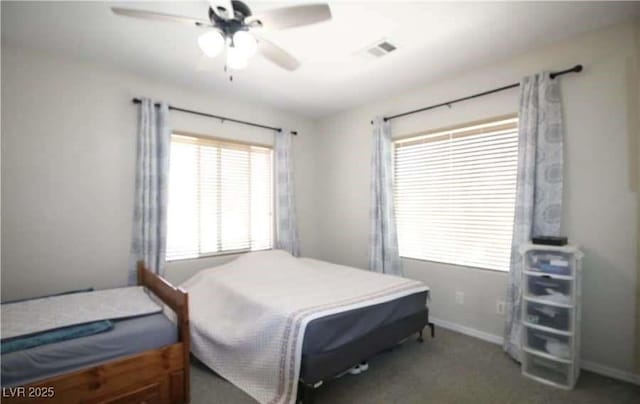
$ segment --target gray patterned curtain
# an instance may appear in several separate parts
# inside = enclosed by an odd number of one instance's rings
[[[137,137],[137,151],[133,229],[129,270],[129,285],[136,284],[136,264],[137,260],[143,260],[149,269],[161,275],[163,274],[166,254],[166,235],[170,139],[171,131],[168,124],[169,109],[167,103],[161,103],[160,107],[155,107],[153,101],[148,99],[142,99],[139,111],[139,123]]]
[[[518,166],[515,213],[512,239],[511,262],[508,287],[505,332],[503,349],[515,359],[521,361],[521,331],[522,260],[519,251],[521,245],[529,242],[532,236],[543,235],[555,236],[560,234],[562,203],[563,171],[563,119],[560,86],[559,80],[550,78],[549,73],[544,72],[534,76],[526,77],[520,82],[519,135]]]
[[[276,248],[286,250],[294,256],[300,256],[300,246],[297,225],[297,219],[295,207],[295,201],[293,177],[292,148],[292,135],[289,130],[283,128],[280,132],[276,132],[275,137],[275,159],[276,177],[277,211]]]
[[[370,191],[371,195],[370,228],[369,263],[371,271],[402,276],[402,269],[399,254],[393,195],[392,146],[390,123],[384,121],[380,116],[374,120],[371,166],[371,180]]]

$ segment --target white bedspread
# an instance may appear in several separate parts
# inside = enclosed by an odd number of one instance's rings
[[[306,326],[311,320],[328,315],[388,301],[429,289],[420,282],[399,277],[385,275],[310,259],[298,259],[281,250],[246,254],[227,264],[201,271],[182,285],[189,293],[192,351],[206,365],[262,403],[293,403],[296,397],[303,339]]]
[[[157,304],[148,296],[143,287],[139,286],[69,294],[5,304],[1,304],[1,335],[2,339],[31,334],[54,329],[101,320],[125,318],[156,313],[162,311],[162,307]]]

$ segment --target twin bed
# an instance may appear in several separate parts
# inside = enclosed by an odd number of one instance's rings
[[[176,403],[189,402],[189,351],[210,368],[262,403],[312,402],[313,391],[325,381],[416,333],[422,338],[422,329],[429,324],[426,303],[430,290],[419,282],[402,278],[383,275],[308,259],[299,259],[278,250],[246,254],[228,264],[201,271],[177,289],[140,266],[138,281],[170,308],[162,313],[115,321],[111,331],[2,355],[2,386],[54,387],[55,394],[51,402],[145,402]],[[5,398],[9,402],[30,402],[28,397]],[[40,365],[53,357],[56,365]]]
[[[2,354],[1,370],[3,403],[31,403],[40,402],[68,404],[83,403],[182,403],[190,401],[189,352],[188,294],[144,268],[141,262],[138,266],[138,284],[144,287],[174,314],[175,322],[170,321],[163,313],[159,313],[115,320],[110,331],[46,344]],[[3,316],[3,330],[7,319]],[[3,345],[8,342],[3,335]]]

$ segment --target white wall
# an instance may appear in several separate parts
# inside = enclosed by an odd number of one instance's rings
[[[636,221],[638,198],[631,185],[634,154],[629,152],[632,134],[627,130],[627,87],[635,91],[626,74],[627,60],[635,55],[633,25],[629,23],[575,38],[408,92],[321,120],[318,125],[319,146],[317,159],[318,193],[323,196],[318,213],[318,254],[321,259],[363,268],[367,267],[369,188],[370,119],[377,115],[389,115],[453,99],[518,81],[522,76],[546,69],[563,69],[582,62],[585,72],[561,77],[566,121],[565,203],[564,230],[571,240],[583,246],[585,251],[584,272],[583,359],[630,372],[633,362],[637,237]],[[406,275],[423,281],[432,288],[432,316],[494,335],[503,335],[504,317],[496,313],[496,301],[504,299],[507,276],[503,273],[415,260],[403,259]],[[518,90],[512,90],[454,105],[452,109],[443,108],[392,121],[393,135],[402,135],[517,112]],[[465,292],[465,305],[455,305],[455,291]]]
[[[132,217],[137,109],[130,101],[135,95],[170,101],[174,105],[262,123],[273,126],[287,126],[301,133],[294,140],[297,199],[303,254],[311,254],[314,246],[314,200],[310,191],[313,181],[313,123],[270,108],[156,82],[104,67],[16,49],[2,47],[2,300],[10,300],[90,286],[98,288],[126,285]],[[223,137],[272,143],[273,135],[268,131],[172,111],[171,120],[174,129]],[[214,259],[188,260],[167,265],[167,276],[171,281],[180,282],[199,269],[229,260],[232,255]]]

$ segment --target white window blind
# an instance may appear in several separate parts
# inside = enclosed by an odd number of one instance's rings
[[[400,255],[406,257],[504,271],[509,270],[512,229],[514,216],[518,150],[517,118],[509,118],[394,141],[394,163],[395,201]]]
[[[236,251],[252,251],[272,248],[273,236],[273,183],[272,148],[175,134],[171,139],[167,247],[167,260],[185,259]]]

